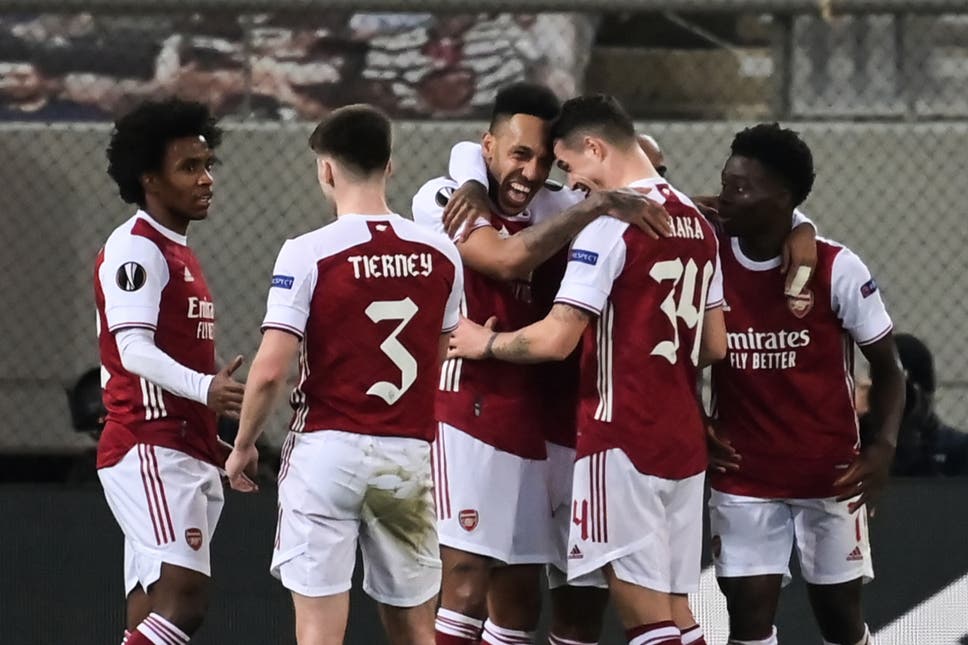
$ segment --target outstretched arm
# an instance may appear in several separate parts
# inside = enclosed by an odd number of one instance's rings
[[[533,363],[564,360],[574,351],[591,317],[590,313],[573,306],[559,303],[555,305],[544,319],[514,332],[501,333],[494,330],[494,318],[490,319],[483,327],[463,318],[461,324],[451,337],[448,358],[459,357],[477,359],[493,358],[514,363]]]

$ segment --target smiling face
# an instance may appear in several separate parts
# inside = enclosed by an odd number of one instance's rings
[[[214,153],[203,136],[194,136],[175,139],[168,142],[160,170],[153,173],[146,173],[145,193],[175,217],[185,222],[206,219],[212,199],[214,178],[212,172],[216,160]]]
[[[745,237],[758,234],[770,228],[775,219],[792,210],[790,191],[758,160],[742,156],[734,155],[728,159],[721,173],[721,192],[719,196],[719,215],[725,230],[730,236]]]
[[[507,215],[517,215],[526,208],[547,179],[551,169],[552,158],[548,139],[550,124],[541,118],[524,114],[516,114],[494,126],[493,131],[485,134],[483,140],[483,149],[489,172],[498,184],[492,193],[499,208]]]
[[[578,142],[570,142],[566,139],[556,139],[554,146],[554,151],[558,167],[567,174],[567,183],[572,188],[586,192],[611,188],[606,179],[606,167],[602,150],[603,143],[591,137],[586,136],[578,138]]]

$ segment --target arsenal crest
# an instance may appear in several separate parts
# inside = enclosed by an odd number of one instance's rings
[[[458,518],[460,526],[466,531],[471,532],[478,526],[479,520],[479,515],[477,510],[469,509],[464,509],[459,512]]]
[[[197,551],[201,548],[203,540],[202,532],[197,528],[190,528],[185,530],[185,538],[187,543],[193,550]]]
[[[809,289],[804,289],[798,296],[787,296],[787,303],[792,314],[796,317],[800,319],[804,318],[812,309],[814,305],[814,293]]]

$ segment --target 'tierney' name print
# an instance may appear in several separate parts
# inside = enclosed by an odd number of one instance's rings
[[[433,270],[432,253],[411,253],[409,254],[382,254],[349,256],[347,260],[352,264],[355,279],[413,277],[428,277]]]

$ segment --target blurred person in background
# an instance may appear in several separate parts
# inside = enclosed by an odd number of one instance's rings
[[[911,334],[900,333],[895,336],[901,362],[905,375],[905,405],[892,472],[896,476],[968,476],[968,434],[943,422],[938,416],[935,407],[936,377],[933,354],[922,340]],[[875,430],[869,411],[870,378],[865,376],[858,381],[856,401],[863,443],[869,443]]]

